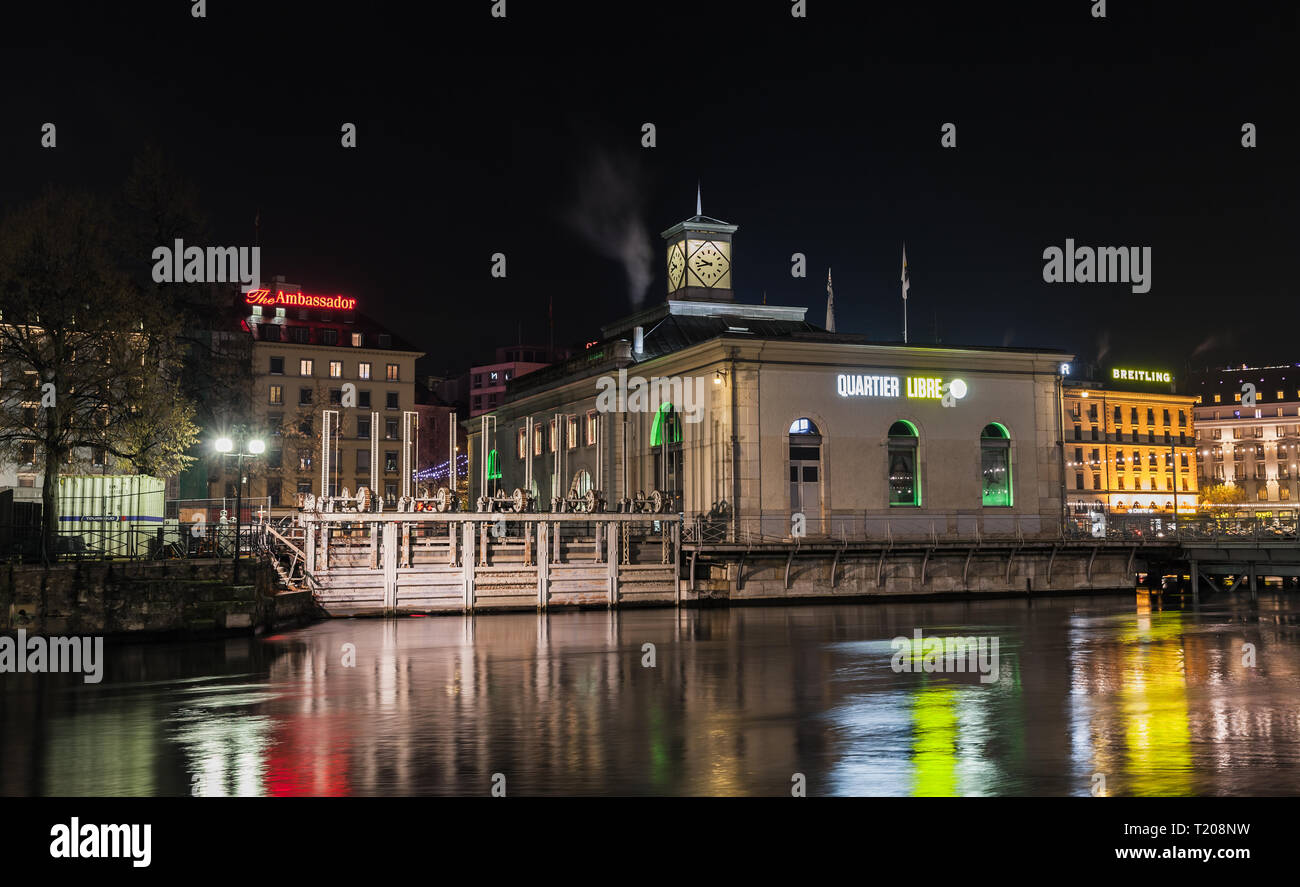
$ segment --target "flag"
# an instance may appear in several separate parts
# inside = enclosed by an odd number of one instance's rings
[[[910,286],[906,256],[905,244],[903,250],[902,273],[901,277],[902,287],[902,298],[906,301],[907,297],[907,293]]]
[[[828,295],[826,313],[826,322],[825,327],[828,332],[835,332],[835,325],[833,295],[833,288],[832,281],[831,270],[828,266],[827,293]]]

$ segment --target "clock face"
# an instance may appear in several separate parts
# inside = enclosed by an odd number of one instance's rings
[[[685,261],[682,243],[678,242],[671,245],[668,250],[668,288],[670,292],[675,291],[681,287],[683,279],[683,274],[685,267]]]
[[[725,244],[719,244],[709,241],[691,241],[692,250],[687,262],[692,277],[705,287],[713,287],[721,281],[725,284],[730,278],[730,265]]]

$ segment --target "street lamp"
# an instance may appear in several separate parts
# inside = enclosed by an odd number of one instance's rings
[[[265,442],[257,438],[252,438],[244,441],[244,447],[249,451],[234,453],[237,457],[237,472],[239,476],[236,501],[236,520],[233,571],[233,583],[237,584],[239,580],[239,565],[243,486],[246,480],[242,471],[242,459],[246,457],[253,457],[265,453]],[[234,447],[232,440],[228,437],[220,437],[214,443],[214,447],[220,454],[227,455],[231,454]]]

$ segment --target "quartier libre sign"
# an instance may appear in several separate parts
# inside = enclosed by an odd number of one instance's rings
[[[273,295],[269,289],[257,289],[246,294],[246,302],[250,305],[284,307],[322,308],[344,310],[354,310],[357,303],[356,299],[337,295],[333,296],[313,295],[278,290]]]
[[[899,397],[904,389],[903,379],[896,376],[861,374],[838,374],[836,378],[837,393],[843,397]],[[938,400],[948,394],[957,399],[965,398],[968,390],[966,383],[960,379],[953,379],[946,386],[942,377],[906,377],[905,391],[908,398]]]
[[[1112,368],[1112,378],[1116,380],[1148,382],[1161,382],[1168,383],[1172,381],[1171,372],[1126,369],[1120,368]]]

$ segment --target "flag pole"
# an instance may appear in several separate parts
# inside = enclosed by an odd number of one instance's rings
[[[907,310],[907,293],[910,286],[910,282],[908,278],[905,242],[903,248],[903,260],[901,280],[901,286],[903,306],[903,339],[905,345],[908,341]]]

